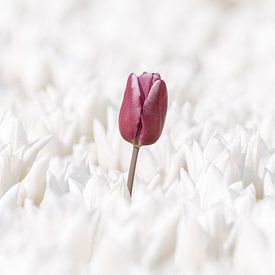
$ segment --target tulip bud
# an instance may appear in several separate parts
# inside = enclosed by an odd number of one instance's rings
[[[123,100],[119,116],[119,126],[120,132],[123,138],[136,146],[149,145],[155,143],[160,136],[164,125],[167,109],[167,90],[165,82],[161,78],[159,74],[155,73],[144,73],[138,77],[133,73],[131,73],[128,78]]]

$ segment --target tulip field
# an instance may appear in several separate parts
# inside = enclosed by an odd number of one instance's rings
[[[275,275],[275,2],[271,0],[71,0],[0,0],[0,275],[238,275]]]

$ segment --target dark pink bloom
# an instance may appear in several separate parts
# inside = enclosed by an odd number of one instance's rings
[[[167,109],[167,90],[165,82],[161,78],[159,74],[155,73],[145,73],[137,77],[134,73],[131,73],[128,78],[123,100],[119,116],[119,127],[122,137],[135,145],[149,145],[155,143],[160,136],[164,125]]]

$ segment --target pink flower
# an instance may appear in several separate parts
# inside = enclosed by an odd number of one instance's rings
[[[164,125],[167,109],[167,90],[165,82],[161,78],[159,74],[155,73],[148,73],[144,72],[143,74],[137,77],[134,73],[131,73],[128,78],[123,100],[119,116],[119,127],[122,137],[129,142],[137,146],[154,144],[157,141],[161,134]]]

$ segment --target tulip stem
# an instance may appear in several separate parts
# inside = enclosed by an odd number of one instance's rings
[[[137,160],[139,149],[141,147],[134,145],[133,148],[131,160],[128,176],[127,184],[130,195],[131,198],[132,192],[132,191],[134,179],[135,172]]]

